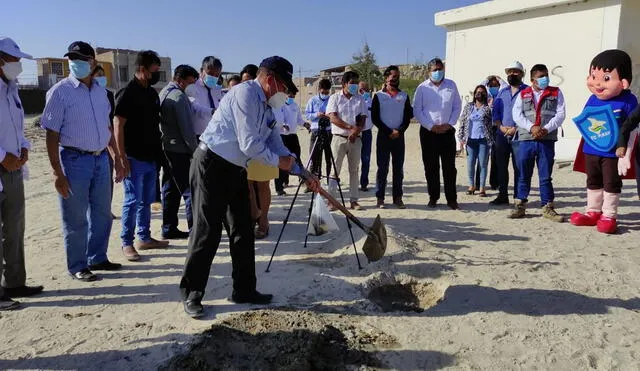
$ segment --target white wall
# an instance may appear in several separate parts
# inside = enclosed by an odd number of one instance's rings
[[[498,74],[504,78],[504,66],[515,60],[521,61],[528,70],[532,65],[538,63],[546,64],[551,72],[551,84],[560,87],[567,101],[567,120],[563,123],[564,137],[560,139],[556,148],[556,159],[573,159],[580,137],[571,119],[579,114],[590,94],[585,84],[590,62],[596,54],[605,49],[617,48],[622,0],[588,0],[583,2],[557,5],[552,7],[538,8],[456,24],[451,14],[447,14],[447,67],[447,76],[457,83],[464,100],[470,98],[470,91],[488,75]],[[513,7],[514,0],[507,2],[500,0],[495,3]],[[469,14],[461,14],[461,19],[469,18]],[[629,20],[631,29],[631,21],[638,22],[638,17]],[[530,81],[528,71],[524,82]],[[624,0],[631,3],[639,0]],[[498,14],[507,13],[498,11],[492,8]]]
[[[633,70],[634,74],[634,78],[632,82],[632,91],[638,96],[640,93],[640,27],[637,26],[640,21],[640,1],[636,0],[624,0],[622,10],[620,39],[618,46],[621,49],[629,53],[634,63]]]

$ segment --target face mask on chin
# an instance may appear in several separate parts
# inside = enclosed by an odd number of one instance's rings
[[[10,81],[16,79],[18,76],[22,71],[22,65],[20,61],[14,62],[8,62],[3,60],[4,64],[1,68],[6,79]]]

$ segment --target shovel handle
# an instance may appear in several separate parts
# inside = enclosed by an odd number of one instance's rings
[[[327,199],[330,203],[336,207],[350,219],[351,221],[368,234],[371,234],[371,229],[363,224],[360,220],[355,217],[352,213],[337,200],[327,191],[319,186],[318,193]],[[303,169],[299,175],[305,181],[311,178],[311,174],[307,169]]]

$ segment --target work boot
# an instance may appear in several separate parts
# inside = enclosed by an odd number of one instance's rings
[[[515,202],[515,209],[513,209],[509,215],[510,220],[511,219],[517,219],[524,218],[526,214],[526,207],[527,203],[525,201],[516,199]]]
[[[554,206],[552,202],[549,202],[548,204],[543,207],[542,213],[543,217],[550,220],[555,222],[560,223],[564,222],[564,217],[560,215],[555,211]]]

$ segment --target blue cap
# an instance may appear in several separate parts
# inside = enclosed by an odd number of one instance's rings
[[[293,67],[291,63],[286,59],[279,56],[273,56],[265,59],[261,62],[260,67],[263,68],[267,68],[273,71],[280,79],[284,81],[289,93],[295,94],[299,91],[292,80],[293,76]]]

